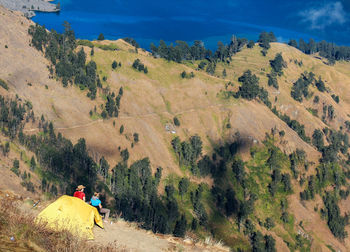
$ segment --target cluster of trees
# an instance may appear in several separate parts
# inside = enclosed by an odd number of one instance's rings
[[[121,62],[118,63],[118,62],[114,60],[112,63],[112,69],[116,69],[118,66],[121,67]]]
[[[268,32],[270,33],[264,32],[262,32],[259,36],[258,42],[260,47],[262,48],[261,52],[263,56],[265,56],[267,55],[267,51],[270,47],[270,43],[272,42],[276,42],[277,40],[273,32]]]
[[[270,74],[267,74],[268,80],[268,86],[273,86],[275,89],[279,89],[279,85],[277,79],[277,74],[276,76],[275,72],[271,72]]]
[[[301,102],[303,101],[303,97],[308,97],[309,93],[308,86],[311,84],[315,81],[315,75],[311,72],[308,73],[306,72],[302,74],[301,75],[298,80],[294,83],[292,88],[291,93],[292,98],[296,100],[297,101]]]
[[[184,41],[176,41],[175,45],[171,44],[169,46],[161,39],[158,46],[151,43],[150,47],[152,54],[156,57],[160,57],[170,61],[174,61],[180,63],[183,61],[188,60],[194,61],[197,60],[207,60],[210,62],[225,62],[229,63],[233,55],[240,51],[246,46],[249,48],[253,48],[255,44],[254,41],[249,41],[245,38],[237,38],[236,36],[232,36],[230,42],[226,45],[219,41],[217,45],[217,50],[213,52],[205,47],[203,41],[194,41],[193,45],[189,45]],[[263,32],[260,36],[258,41],[260,46],[266,50],[270,47],[269,43],[277,40],[272,32],[269,33]]]
[[[188,73],[185,71],[184,71],[180,74],[181,78],[186,79],[184,78],[190,79],[195,77],[193,76],[195,76],[193,72]]]
[[[250,70],[246,70],[243,75],[238,78],[238,80],[243,84],[239,87],[239,91],[235,94],[234,95],[236,98],[241,97],[245,99],[250,100],[257,98],[258,98],[266,105],[270,108],[271,107],[271,103],[268,98],[268,93],[263,87],[259,87],[259,78],[254,74],[252,74]]]
[[[174,61],[180,63],[187,60],[195,61],[198,60],[202,60],[198,65],[198,69],[204,70],[211,75],[214,75],[217,63],[222,62],[230,64],[233,55],[240,51],[246,46],[249,48],[253,48],[255,44],[254,41],[249,41],[244,38],[238,38],[232,35],[230,43],[225,45],[220,40],[217,45],[217,49],[214,53],[210,50],[205,48],[203,41],[194,41],[193,45],[189,45],[184,41],[176,41],[175,46],[173,44],[167,45],[162,39],[160,42],[158,46],[157,46],[152,43],[150,46],[151,51],[153,56],[163,58],[169,61]],[[263,32],[260,36],[258,41],[261,47],[262,46],[266,55],[266,50],[270,47],[269,43],[277,40],[272,32],[268,33]],[[226,69],[223,72],[223,77],[226,78]]]
[[[213,75],[214,75],[216,68],[216,63],[215,61],[203,60],[198,64],[197,70],[205,70],[208,74]],[[224,69],[223,73],[223,77],[226,77],[226,70]]]
[[[288,193],[292,193],[291,177],[289,173],[287,173],[281,174],[281,170],[280,172],[281,167],[278,163],[277,157],[278,153],[275,149],[270,155],[269,160],[268,158],[267,163],[271,168],[271,164],[275,164],[271,175],[271,181],[268,186],[271,196],[276,196],[274,195],[278,192],[276,191],[282,191]]]
[[[43,171],[46,175],[42,182],[45,186],[41,188],[47,188],[51,192],[58,192],[55,185],[48,186],[49,178],[53,179],[58,178],[61,183],[60,192],[70,194],[74,188],[71,184],[83,183],[89,186],[90,184],[92,189],[96,179],[96,165],[88,155],[84,138],[80,140],[74,145],[60,134],[56,135],[53,128],[53,124],[46,122],[43,116],[39,122],[39,126],[42,132],[40,135],[25,135],[22,130],[25,122],[30,120],[35,121],[34,115],[31,104],[27,101],[24,105],[19,102],[19,97],[15,100],[7,99],[0,95],[0,124],[2,128],[2,132],[7,135],[12,139],[17,138],[21,144],[26,146],[30,150],[34,152]],[[26,187],[32,191],[33,185],[27,181],[27,178],[23,178]],[[30,163],[31,170],[35,170],[36,163],[33,156]],[[9,152],[9,143],[7,142],[3,148],[4,155]],[[16,162],[13,167],[14,172],[19,173],[19,164]]]
[[[96,71],[96,64],[93,60],[86,64],[86,55],[83,49],[77,52],[76,51],[77,43],[74,32],[66,21],[64,24],[65,30],[63,34],[58,33],[55,31],[47,32],[44,26],[37,25],[31,25],[28,32],[32,37],[31,43],[36,49],[44,52],[46,57],[51,61],[52,65],[49,69],[52,75],[55,67],[55,74],[61,79],[64,86],[68,86],[68,83],[79,85],[82,89],[86,88],[90,91],[86,95],[92,99],[96,99],[97,86],[100,86],[100,81]]]
[[[0,126],[1,130],[4,134],[12,139],[14,139],[17,135],[20,130],[23,129],[24,124],[25,120],[27,122],[30,120],[35,121],[34,114],[32,107],[30,103],[22,104],[17,97],[14,99],[9,99],[0,95]]]
[[[349,224],[349,217],[348,215],[342,216],[339,207],[337,203],[337,197],[333,194],[330,192],[326,192],[326,194],[323,198],[323,201],[325,206],[322,210],[322,214],[326,217],[327,221],[327,223],[330,229],[334,236],[342,240],[344,240],[348,235],[347,231],[345,231],[345,226]]]
[[[341,216],[339,208],[337,203],[340,195],[341,198],[346,199],[350,192],[339,189],[346,184],[345,174],[342,171],[340,167],[337,163],[322,163],[316,169],[317,173],[316,176],[312,175],[308,177],[308,181],[306,189],[300,193],[300,198],[303,200],[309,200],[314,199],[317,193],[323,193],[322,189],[326,188],[328,186],[332,185],[337,189],[333,191],[326,191],[323,197],[324,207],[321,211],[321,216],[327,219],[327,223],[330,229],[334,236],[342,240],[347,237],[347,232],[345,231],[345,227],[348,223],[348,215]]]
[[[162,168],[158,167],[154,175],[152,174],[148,157],[135,162],[128,167],[127,162],[120,162],[112,169],[111,189],[115,196],[117,211],[121,213],[123,218],[129,221],[136,221],[140,222],[143,228],[152,230],[153,232],[166,233],[172,233],[176,236],[183,237],[187,229],[187,220],[185,215],[181,214],[179,206],[175,196],[176,188],[171,184],[165,186],[165,193],[164,197],[158,196],[158,186],[160,182],[162,174]],[[205,225],[208,218],[204,208],[201,202],[201,195],[203,190],[200,184],[193,195],[191,191],[191,199],[194,206],[194,212],[198,217],[198,221],[195,216],[192,221],[201,225]],[[178,186],[179,194],[182,196],[188,192],[189,180],[185,178],[181,178]]]
[[[338,95],[332,94],[331,96],[333,100],[337,103],[341,102],[340,101],[340,99]]]
[[[312,39],[311,38],[307,44],[303,39],[300,39],[298,44],[296,40],[290,40],[288,44],[298,49],[307,54],[313,54],[318,52],[320,56],[324,57],[328,59],[330,63],[334,63],[335,60],[349,60],[350,58],[350,47],[346,46],[338,46],[333,43],[325,42],[327,41],[316,42]]]
[[[59,133],[56,135],[53,129],[52,123],[50,123],[47,132],[43,131],[44,134],[40,135],[26,135],[21,132],[19,133],[18,138],[21,144],[25,145],[28,149],[34,152],[41,167],[51,175],[42,181],[42,184],[48,185],[51,179],[53,182],[55,179],[60,181],[60,193],[71,194],[73,193],[74,185],[79,184],[87,185],[88,189],[87,193],[91,193],[90,189],[92,190],[96,182],[96,171],[97,165],[88,154],[85,139],[79,139],[77,143],[74,146],[71,141],[65,138]],[[56,185],[52,184],[50,191],[57,193]]]
[[[132,67],[140,72],[143,71],[146,75],[148,72],[148,68],[138,59],[137,59],[133,62]]]
[[[264,171],[260,170],[258,176],[263,180],[269,180],[268,188],[270,194],[266,195],[260,191],[252,184],[248,181],[256,181],[253,174],[254,167],[248,174],[247,169],[251,169],[236,155],[240,147],[245,142],[236,135],[237,140],[230,144],[226,144],[217,148],[212,156],[212,160],[208,157],[211,163],[211,174],[214,179],[214,185],[211,191],[212,196],[215,201],[216,206],[224,216],[229,217],[236,221],[239,229],[244,225],[244,234],[249,237],[253,251],[275,251],[275,243],[273,239],[267,236],[263,237],[255,228],[249,217],[255,210],[255,202],[260,198],[262,194],[266,197],[270,197],[272,201],[277,198],[278,194],[286,195],[292,192],[291,176],[288,172],[281,174],[281,170],[284,166],[288,157],[268,140],[264,142],[268,155],[264,155],[264,159],[260,165],[264,167]],[[289,222],[289,216],[287,212],[287,203],[284,199],[281,203],[281,221]],[[274,222],[273,217],[269,217],[266,222],[266,228],[269,229],[274,226]],[[252,150],[252,156],[258,155],[260,157],[261,153],[257,154],[258,150]],[[261,185],[265,188],[266,185]]]
[[[322,216],[327,219],[327,223],[334,236],[342,240],[347,236],[347,232],[345,231],[345,227],[348,223],[348,215],[341,216],[339,208],[337,204],[339,198],[346,199],[350,193],[349,189],[345,191],[346,190],[340,189],[347,184],[346,178],[350,173],[345,172],[341,165],[339,165],[340,158],[337,153],[347,154],[349,146],[349,138],[347,133],[343,133],[341,130],[337,131],[326,128],[322,130],[316,129],[312,136],[312,144],[322,153],[322,157],[320,161],[320,165],[316,168],[316,176],[312,175],[308,177],[308,182],[305,190],[300,193],[300,198],[303,200],[308,200],[313,199],[317,193],[324,194],[323,199],[324,207],[321,211]],[[325,191],[324,189],[331,186],[334,188],[334,191]],[[329,144],[325,147],[325,137]]]
[[[260,231],[256,231],[254,232],[249,234],[249,236],[251,243],[252,247],[252,251],[271,252],[276,252],[275,244],[276,242],[274,238],[270,235],[265,235],[264,237]]]
[[[335,113],[334,107],[331,105],[329,105],[323,104],[323,109],[322,120],[324,123],[328,123],[327,122],[326,118],[327,119],[330,121],[332,121],[335,117],[336,116]]]
[[[325,84],[324,83],[321,78],[320,76],[318,80],[317,80],[315,84],[317,88],[320,92],[325,92],[326,90]]]
[[[220,161],[214,163],[212,170],[212,176],[214,177],[215,183],[211,191],[213,197],[217,208],[221,210],[222,214],[228,217],[235,217],[239,226],[243,223],[254,210],[254,204],[257,199],[257,195],[251,192],[247,182],[247,174],[245,171],[245,165],[242,160],[234,156],[237,150],[236,144],[232,144],[221,147],[221,150],[216,154],[219,154]],[[230,176],[227,174],[232,174],[236,187],[230,186],[227,180]],[[239,197],[238,194],[242,189],[246,192],[243,198]],[[231,166],[231,170],[226,169]]]
[[[314,199],[316,192],[317,187],[316,182],[315,176],[313,175],[312,175],[308,177],[308,181],[306,189],[304,191],[300,192],[300,196],[301,200],[309,200]]]
[[[197,135],[190,137],[189,141],[181,141],[179,137],[175,137],[171,142],[173,148],[178,157],[180,167],[181,165],[190,166],[193,173],[195,174],[202,173],[202,172],[198,170],[197,161],[200,156],[201,156],[202,152],[202,143],[201,138]]]
[[[283,75],[283,68],[287,67],[287,65],[282,56],[281,53],[278,53],[273,60],[270,60],[270,63],[272,70],[270,74],[267,74],[268,80],[268,84],[269,86],[273,86],[274,88],[279,89],[278,81],[277,80],[277,76],[279,76]]]
[[[267,50],[270,48],[270,43],[272,42],[276,42],[277,40],[273,32],[268,32],[270,33],[263,31],[259,36],[258,42],[260,47]]]
[[[277,74],[279,76],[283,75],[283,68],[285,68],[287,67],[287,63],[285,62],[281,53],[277,53],[274,59],[269,61],[273,72]]]
[[[289,157],[291,168],[291,170],[295,179],[297,179],[297,178],[300,173],[300,168],[304,168],[306,171],[308,168],[308,164],[305,151],[297,148],[297,149],[290,154]]]
[[[120,108],[121,104],[120,106],[121,99],[123,95],[123,87],[120,87],[119,91],[117,96],[116,97],[114,92],[110,93],[109,91],[106,97],[105,109],[101,112],[101,116],[104,118],[111,117],[118,117]]]
[[[349,142],[349,137],[347,133],[340,130],[339,131],[331,130],[325,127],[322,131],[318,129],[315,130],[312,137],[312,142],[315,147],[322,153],[322,163],[334,163],[339,161],[338,153],[346,154],[349,148],[350,143]],[[326,146],[325,147],[324,140],[325,136],[330,145]]]

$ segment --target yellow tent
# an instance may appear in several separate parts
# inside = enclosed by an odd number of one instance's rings
[[[98,226],[103,227],[102,219],[98,212],[96,208],[86,203],[79,198],[70,196],[64,195],[51,204],[47,207],[37,216],[36,221],[44,223],[47,223],[47,226],[56,230],[67,230],[71,232],[76,235],[80,236],[81,238],[94,239],[92,231],[95,221]]]

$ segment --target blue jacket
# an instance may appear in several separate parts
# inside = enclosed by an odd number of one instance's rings
[[[90,201],[91,201],[91,205],[95,207],[99,206],[101,203],[101,202],[98,197],[93,196]]]

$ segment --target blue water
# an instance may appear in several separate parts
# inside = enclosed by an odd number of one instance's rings
[[[202,40],[208,48],[215,49],[218,41],[228,42],[233,34],[237,36],[256,40],[260,32],[265,30],[274,32],[279,41],[286,42],[291,38],[307,40],[311,37],[317,40],[324,40],[348,45],[350,41],[349,34],[349,23],[347,19],[343,20],[340,15],[344,14],[348,15],[346,1],[334,5],[332,1],[312,1],[298,0],[282,2],[270,0],[261,1],[253,0],[218,0],[214,1],[202,0],[188,0],[162,1],[158,0],[146,1],[106,0],[102,1],[84,0],[60,0],[61,10],[60,14],[50,13],[37,13],[33,20],[41,25],[45,25],[48,29],[63,30],[63,22],[68,21],[74,30],[77,38],[86,39],[96,39],[100,33],[104,34],[105,38],[114,39],[125,37],[134,37],[142,47],[149,48],[150,42],[158,42],[161,38],[167,42],[173,42],[180,40],[191,42],[195,40]],[[317,13],[321,13],[325,16],[321,18]],[[315,14],[315,18],[307,18]],[[335,15],[329,15],[333,11]]]

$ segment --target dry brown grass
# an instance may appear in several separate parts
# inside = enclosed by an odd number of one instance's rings
[[[116,247],[111,244],[104,246],[93,244],[87,241],[78,239],[70,234],[69,232],[65,231],[58,232],[44,227],[44,225],[35,223],[33,215],[21,212],[18,207],[16,202],[7,198],[0,200],[0,204],[0,251],[66,251],[66,252],[73,251],[98,251],[102,252],[125,251],[121,248]]]

